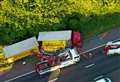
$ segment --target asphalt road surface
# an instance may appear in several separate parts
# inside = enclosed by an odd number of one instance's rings
[[[92,53],[93,54],[92,58],[90,55],[89,59],[83,58],[82,56],[82,60],[78,63],[75,65],[65,68],[61,69],[59,72],[60,73],[57,73],[58,71],[54,72],[58,74],[57,75],[52,75],[55,73],[52,73],[44,75],[41,78],[37,73],[33,73],[27,76],[20,78],[19,78],[15,80],[10,82],[94,82],[94,79],[99,76],[102,75],[109,77],[114,81],[112,82],[120,82],[120,56],[106,56],[103,52],[102,48],[98,48],[100,49],[94,50],[88,53]],[[50,77],[55,76],[52,78]],[[87,53],[86,53],[87,55],[89,54]]]

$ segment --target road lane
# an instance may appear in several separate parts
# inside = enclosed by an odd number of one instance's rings
[[[71,66],[67,68],[65,68],[60,70],[60,76],[56,77],[58,78],[57,82],[74,82],[72,81],[77,82],[92,82],[93,79],[98,76],[102,74],[102,75],[105,74],[112,72],[118,69],[120,69],[120,63],[119,65],[120,60],[120,56],[111,56],[109,57],[105,55],[104,54],[102,50],[102,48],[97,49],[99,50],[94,50],[88,53],[85,54],[93,53],[94,54],[93,58],[92,58],[88,60],[80,60],[82,61],[77,64],[72,66]],[[40,77],[38,74],[34,73],[30,75],[22,78],[17,79],[11,82],[28,82],[26,81],[33,82],[48,82],[48,78],[50,77],[50,74],[43,75],[43,77]],[[85,68],[85,66],[92,64],[94,63],[95,65],[89,68]],[[55,79],[54,77],[53,79]]]
[[[115,70],[120,68],[120,64],[117,62],[120,62],[120,58],[112,57],[114,58],[110,57],[112,58],[107,58],[104,60],[94,62],[96,63],[93,67],[86,69],[81,67],[77,67],[77,68],[71,71],[70,70],[70,74],[68,70],[67,74],[68,72],[69,74],[64,75],[64,71],[58,81],[59,82],[74,82],[72,81],[79,82],[89,82],[96,77],[100,75],[103,75],[111,72]]]
[[[110,78],[112,78],[110,79],[114,82],[120,82],[120,69],[119,69],[117,70],[116,70],[112,72],[107,74],[106,76]]]

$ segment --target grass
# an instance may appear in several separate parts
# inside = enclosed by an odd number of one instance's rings
[[[115,14],[110,14],[98,16],[92,17],[88,17],[88,20],[86,21],[81,21],[82,24],[80,24],[80,28],[79,29],[82,33],[84,38],[86,39],[94,35],[97,35],[104,32],[109,31],[115,28],[119,28],[120,26],[120,21],[119,23],[120,19],[120,14],[118,13],[113,13]]]
[[[3,50],[3,46],[1,44],[0,46],[0,56],[2,56]]]
[[[77,21],[75,20],[74,22],[74,19],[71,23],[75,22],[74,23],[76,24],[71,24],[67,27],[72,26],[73,31],[74,30],[78,30],[77,31],[79,30],[80,31],[83,38],[86,39],[87,39],[93,36],[98,35],[101,33],[112,30],[112,29],[119,28],[120,26],[120,13],[115,13],[113,14],[109,14],[97,16],[91,16],[87,17],[83,16],[77,18],[79,18],[79,22],[77,19]],[[3,57],[3,53],[2,50],[3,46],[0,46],[0,57]],[[27,59],[27,61],[32,61],[36,58],[32,57],[29,57],[24,59]],[[80,16],[79,14],[78,16]],[[76,25],[77,23],[77,27]],[[19,63],[18,61],[17,63]]]
[[[3,46],[1,44],[0,46],[0,59],[4,58],[3,50]]]

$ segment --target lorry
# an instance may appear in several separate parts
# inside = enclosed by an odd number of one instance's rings
[[[6,46],[3,48],[4,56],[7,61],[7,63],[11,63],[26,57],[31,55],[33,53],[30,51],[34,50],[35,52],[39,52],[39,48],[38,47],[39,45],[35,36],[30,38],[29,38],[25,40],[19,42]]]
[[[35,64],[35,69],[38,74],[42,75],[56,70],[59,69],[70,66],[71,65],[75,64],[80,61],[80,56],[75,48],[71,49],[72,48],[68,48],[66,49],[61,53],[60,53],[57,55],[44,55],[43,53],[39,54],[37,54],[40,60],[41,61]]]
[[[76,32],[71,30],[65,30],[63,31],[55,31],[43,32],[39,32],[38,39],[39,45],[43,47],[41,48],[44,48],[44,50],[49,52],[50,50],[51,52],[54,51],[61,49],[65,49],[67,47],[75,47],[79,45],[79,47],[82,47],[82,42],[80,34],[80,32]]]
[[[37,73],[41,75],[49,72],[55,71],[55,70],[70,66],[71,65],[72,65],[80,61],[80,55],[78,53],[78,48],[81,48],[82,46],[82,41],[80,35],[80,33],[79,32],[75,32],[70,30],[67,30],[63,31],[55,31],[43,32],[39,32],[38,40],[40,53],[36,53],[37,56],[39,60],[39,62],[35,64],[35,69]]]
[[[104,51],[106,55],[107,55],[120,54],[120,40],[116,40],[118,41],[111,41],[106,44],[104,48]]]

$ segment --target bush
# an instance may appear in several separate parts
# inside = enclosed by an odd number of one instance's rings
[[[47,0],[3,0],[1,1],[0,2],[0,44],[11,44],[22,40],[32,36],[37,36],[39,31],[61,30],[68,29],[80,31],[83,35],[84,37],[88,37],[90,35],[97,34],[106,30],[111,29],[114,27],[119,26],[119,22],[120,18],[119,14],[114,13],[120,11],[120,1],[118,0],[49,0],[51,1]]]

